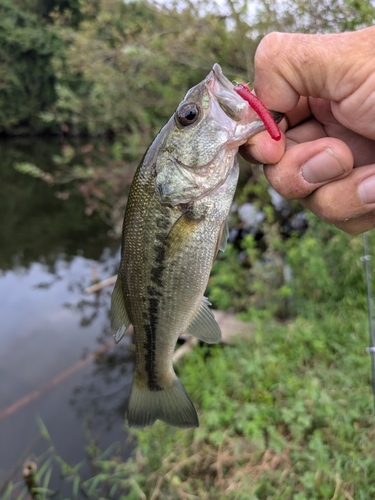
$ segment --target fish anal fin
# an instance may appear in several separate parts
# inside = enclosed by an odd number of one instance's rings
[[[118,275],[111,299],[111,309],[110,313],[111,321],[111,327],[115,342],[118,344],[125,334],[130,325],[129,317],[125,307],[122,288],[121,279],[120,275]]]
[[[179,379],[174,375],[172,384],[168,387],[152,391],[142,384],[138,383],[136,373],[132,386],[131,394],[126,414],[126,418],[129,426],[136,427],[143,427],[151,425],[158,419],[168,424],[182,428],[199,427],[198,415],[185,389]]]
[[[220,342],[221,338],[221,331],[219,326],[215,319],[213,314],[209,307],[211,305],[207,298],[204,296],[201,305],[195,316],[189,326],[186,332],[187,333],[207,343],[212,344]]]

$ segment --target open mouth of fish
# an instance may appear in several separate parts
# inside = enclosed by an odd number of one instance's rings
[[[212,69],[212,72],[216,78],[217,83],[226,90],[230,92],[235,94],[234,85],[225,77],[219,64],[215,63]],[[284,113],[279,112],[275,111],[270,111],[273,119],[277,124],[281,122],[282,118],[284,117]],[[207,78],[212,77],[211,73]]]
[[[234,91],[234,85],[225,77],[219,64],[215,63],[212,69],[212,71],[215,75],[216,78],[220,85],[230,92]]]

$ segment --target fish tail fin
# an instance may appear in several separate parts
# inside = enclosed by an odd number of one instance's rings
[[[126,415],[129,426],[138,427],[144,427],[152,424],[159,419],[171,425],[183,428],[196,427],[200,426],[197,413],[185,389],[175,374],[172,384],[166,388],[161,388],[158,390],[150,390],[137,382],[137,375],[135,375],[132,386],[131,394]]]

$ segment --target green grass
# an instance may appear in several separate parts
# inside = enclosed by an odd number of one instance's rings
[[[370,361],[364,352],[367,341],[365,314],[358,315],[355,328],[342,311],[341,320],[328,319],[317,323],[301,318],[287,324],[259,321],[251,338],[240,340],[232,347],[196,348],[180,369],[182,381],[200,409],[201,427],[193,431],[174,430],[162,424],[136,434],[139,440],[138,463],[147,469],[148,480],[141,484],[147,496],[160,487],[162,494],[153,497],[170,499],[191,498],[233,498],[306,500],[340,498],[370,499],[375,497],[375,464],[373,403],[370,380]]]

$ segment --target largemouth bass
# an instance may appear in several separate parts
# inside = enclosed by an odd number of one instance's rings
[[[207,78],[189,91],[174,114],[155,139],[147,151],[137,170],[131,187],[124,220],[120,270],[112,296],[111,321],[116,343],[120,341],[130,324],[133,324],[136,353],[136,364],[127,414],[128,425],[141,427],[152,424],[157,418],[177,427],[194,427],[199,425],[196,411],[186,391],[174,372],[172,360],[177,340],[181,334],[188,333],[207,343],[219,342],[221,333],[204,295],[212,266],[218,251],[225,249],[228,232],[226,222],[236,187],[239,169],[236,157],[239,147],[251,136],[266,128],[248,104],[234,91],[233,86],[223,74],[219,65],[215,64]]]

